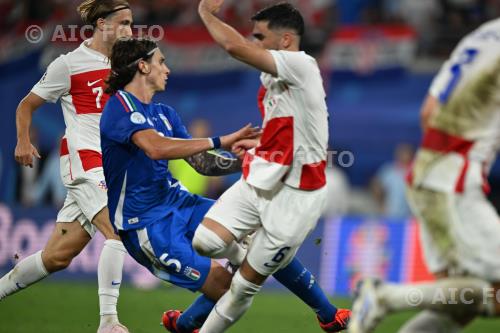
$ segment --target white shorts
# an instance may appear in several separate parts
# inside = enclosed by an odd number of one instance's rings
[[[446,271],[450,275],[473,275],[491,282],[500,282],[500,219],[495,209],[485,196],[480,187],[466,190],[463,194],[441,192],[424,188],[413,188],[408,191],[408,199],[414,213],[421,223],[420,237],[425,257],[429,270],[434,273]]]
[[[95,234],[97,229],[91,222],[97,213],[107,206],[107,191],[104,174],[102,168],[96,168],[90,170],[78,178],[73,178],[67,173],[61,172],[61,176],[63,183],[67,189],[67,195],[63,206],[57,216],[57,223],[66,223],[79,221],[83,228],[88,232],[92,238]],[[64,165],[69,160],[65,155],[61,159],[61,170],[69,170]]]
[[[269,191],[260,190],[240,179],[220,197],[205,216],[225,226],[235,237],[238,241],[248,234],[257,230],[246,258],[251,267],[261,274],[267,276],[286,266],[293,258],[306,237],[315,227],[326,205],[327,196],[326,187],[313,191],[303,191],[281,184],[276,189]]]

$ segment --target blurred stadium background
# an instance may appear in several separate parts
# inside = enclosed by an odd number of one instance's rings
[[[483,22],[500,16],[500,0],[294,0],[307,20],[308,29],[303,48],[317,58],[323,71],[330,113],[331,153],[329,175],[330,206],[323,219],[299,252],[299,256],[316,275],[324,288],[340,305],[349,306],[349,295],[357,280],[364,276],[376,276],[392,281],[410,282],[432,278],[425,269],[418,241],[418,229],[408,210],[404,195],[404,176],[420,138],[419,109],[433,76],[459,39]],[[43,156],[33,169],[20,168],[12,158],[16,142],[15,111],[18,103],[43,74],[46,67],[55,57],[76,47],[91,31],[82,27],[74,9],[80,1],[46,0],[0,0],[0,100],[2,104],[0,127],[0,275],[10,270],[17,260],[40,249],[48,237],[66,192],[59,179],[58,144],[64,128],[60,106],[46,104],[35,114],[32,136]],[[196,15],[197,0],[131,0],[137,34],[150,33],[159,40],[172,72],[166,92],[157,95],[157,100],[174,106],[195,137],[224,133],[248,122],[260,123],[256,105],[256,95],[259,84],[258,73],[229,59],[212,41]],[[99,235],[67,270],[51,277],[45,282],[0,303],[0,332],[91,332],[97,325],[96,267],[103,240]],[[161,311],[173,307],[184,307],[195,297],[189,293],[161,283],[128,258],[125,268],[126,281],[120,301],[121,319],[134,332],[162,332],[158,319]],[[260,296],[246,318],[231,332],[312,332],[318,330],[308,309],[270,281],[264,294]],[[216,198],[239,176],[210,179],[194,175],[187,165],[179,161],[173,167],[179,178],[194,192]],[[275,0],[227,0],[221,15],[242,32],[250,32],[251,25],[248,19],[255,10]],[[497,162],[491,175],[491,198],[498,208],[500,201],[500,166]],[[466,332],[498,331],[500,320],[475,322]],[[378,332],[395,332],[407,315],[389,318]],[[42,28],[34,32],[34,25]]]

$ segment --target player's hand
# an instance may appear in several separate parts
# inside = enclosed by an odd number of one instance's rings
[[[29,166],[31,169],[33,166],[33,156],[40,159],[41,157],[36,148],[29,141],[27,142],[18,142],[15,149],[15,160],[20,164],[23,166]]]
[[[251,149],[257,146],[259,141],[259,139],[244,139],[238,141],[232,145],[232,151],[239,159],[243,159],[246,152]]]
[[[214,14],[218,13],[220,9],[224,2],[224,0],[201,0],[198,8],[199,12],[208,12],[212,14]]]
[[[222,148],[227,149],[231,149],[232,145],[238,141],[246,139],[254,139],[258,138],[261,134],[261,129],[257,127],[253,127],[250,123],[244,127],[237,131],[228,135],[221,137],[221,144]]]

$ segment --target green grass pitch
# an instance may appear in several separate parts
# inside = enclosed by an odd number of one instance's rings
[[[98,323],[98,302],[96,285],[89,283],[60,283],[51,281],[38,284],[0,302],[0,333],[83,333],[96,332]],[[256,297],[251,308],[242,319],[228,331],[238,333],[272,333],[277,332],[290,333],[321,332],[312,312],[295,297],[285,292],[274,292],[264,291]],[[140,290],[122,286],[119,306],[120,320],[127,325],[132,333],[145,333],[166,332],[160,325],[160,316],[164,310],[172,308],[184,309],[195,298],[195,294],[173,287],[166,286],[153,290]],[[413,314],[405,313],[388,317],[380,326],[376,333],[388,333],[397,332],[398,327]],[[500,332],[500,320],[477,320],[464,333]],[[350,307],[350,299],[334,299],[334,303],[341,307]]]

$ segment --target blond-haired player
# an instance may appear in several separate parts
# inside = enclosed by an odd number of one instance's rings
[[[99,131],[99,123],[102,111],[109,96],[104,93],[104,83],[110,71],[108,58],[115,40],[121,36],[131,36],[132,13],[126,0],[86,0],[76,8],[85,24],[91,24],[94,29],[92,38],[83,42],[77,49],[59,57],[50,64],[42,78],[19,104],[16,115],[17,143],[15,150],[15,160],[23,166],[32,166],[34,157],[40,158],[38,151],[30,142],[29,133],[33,113],[46,102],[55,103],[60,99],[66,128],[60,150],[60,169],[62,180],[68,191],[64,205],[59,212],[54,230],[43,250],[23,259],[8,273],[0,281],[0,300],[39,281],[52,273],[66,268],[88,243],[98,229],[106,238],[101,254],[98,266],[98,275],[100,314],[99,333],[121,333],[129,331],[118,321],[116,308],[122,276],[123,261],[126,251],[120,239],[115,233],[109,219],[107,204],[106,186],[103,175]]]

